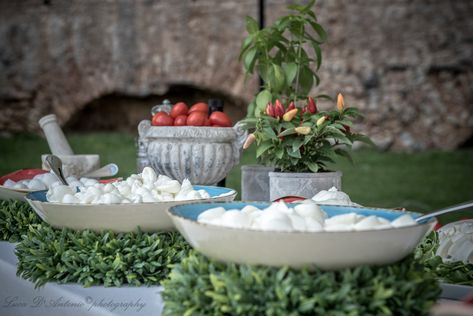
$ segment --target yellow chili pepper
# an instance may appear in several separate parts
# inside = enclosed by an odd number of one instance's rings
[[[311,128],[307,126],[299,126],[294,129],[297,134],[302,135],[307,135],[311,132]]]
[[[252,132],[251,134],[249,134],[243,146],[243,149],[246,149],[250,147],[252,143],[256,140],[255,136]]]
[[[294,118],[298,111],[298,109],[293,109],[291,110],[290,110],[283,115],[283,120],[287,122],[291,121]]]
[[[320,126],[321,125],[325,122],[327,118],[326,116],[323,116],[319,118],[316,123],[316,126]]]
[[[340,92],[337,97],[337,109],[341,112],[343,110],[344,106],[344,99],[342,94]]]

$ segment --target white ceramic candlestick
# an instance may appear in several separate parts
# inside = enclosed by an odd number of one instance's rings
[[[39,125],[43,130],[52,154],[57,155],[72,155],[74,154],[62,130],[57,121],[57,115],[51,114],[43,117],[39,120]]]

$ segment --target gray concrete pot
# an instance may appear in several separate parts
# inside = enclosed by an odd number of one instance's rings
[[[241,201],[270,201],[269,186],[269,177],[268,173],[275,170],[274,168],[261,165],[245,165],[241,167]]]
[[[271,172],[269,172],[270,192],[270,200],[273,201],[282,197],[289,196],[298,196],[306,198],[310,198],[322,190],[327,190],[334,186],[339,190],[341,190],[341,183],[342,173],[338,171],[336,172],[306,173]]]
[[[181,126],[151,126],[150,120],[143,120],[138,127],[139,137],[142,142],[150,164],[157,173],[165,175],[182,182],[186,178],[190,180],[192,184],[213,185],[224,179],[233,166],[239,163],[243,144],[247,134],[238,123],[232,128]]]

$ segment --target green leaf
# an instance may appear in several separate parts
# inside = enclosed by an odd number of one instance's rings
[[[292,147],[293,151],[298,150],[301,148],[304,143],[304,138],[300,138],[300,137],[296,139],[295,139],[293,143],[292,142]]]
[[[244,55],[244,64],[245,70],[249,73],[253,73],[253,71],[256,60],[257,49],[254,47],[253,47],[247,51]]]
[[[272,99],[272,94],[267,90],[261,90],[256,97],[256,109],[255,113],[259,113],[264,112],[267,105]]]
[[[299,159],[301,158],[301,154],[299,149],[298,149],[294,151],[291,147],[287,147],[286,152],[287,150],[287,154],[291,157],[297,158]]]
[[[327,39],[327,35],[325,31],[321,25],[315,22],[311,21],[309,21],[310,24],[316,33],[319,35],[320,39],[321,42],[325,42]]]
[[[276,134],[273,129],[269,127],[265,127],[264,129],[263,127],[263,133],[267,135],[269,139],[272,139],[277,140],[278,138]]]
[[[357,141],[359,141],[374,147],[376,147],[376,146],[369,137],[365,136],[366,135],[356,134],[351,134],[350,137],[352,141],[352,142]]]
[[[300,89],[299,93],[303,95],[308,95],[312,87],[314,82],[314,78],[311,70],[307,67],[304,67],[300,69],[299,79],[299,83]]]
[[[276,158],[281,159],[282,159],[284,155],[284,151],[283,148],[278,148],[275,153]]]
[[[308,161],[303,163],[309,168],[309,170],[315,173],[318,172],[319,168],[319,165],[317,163]]]
[[[247,114],[246,118],[254,118],[255,116],[256,107],[256,103],[253,101],[248,105],[247,110]],[[255,122],[256,124],[256,121]]]
[[[247,31],[249,34],[253,34],[257,32],[259,30],[259,26],[257,22],[253,17],[247,16],[246,17],[246,27]]]
[[[318,43],[312,43],[312,46],[316,55],[316,68],[318,71],[320,67],[322,62],[322,52],[320,47]]]
[[[277,92],[278,92],[284,89],[286,81],[284,71],[280,66],[276,64],[272,64],[272,66],[270,70],[269,75],[267,79],[268,83],[270,86],[272,91]]]
[[[295,130],[295,128],[289,128],[291,129],[287,129],[280,133],[279,134],[279,135],[277,136],[282,137],[294,134],[296,133]]]
[[[258,145],[256,151],[256,158],[258,158],[263,154],[269,149],[274,146],[273,145],[269,140]]]
[[[250,48],[253,39],[254,38],[250,35],[246,37],[242,43],[239,56],[239,60],[241,60],[244,53]]]
[[[292,62],[290,63],[283,63],[282,66],[283,67],[286,79],[286,83],[288,86],[291,85],[295,78],[297,74],[297,67],[296,63]]]

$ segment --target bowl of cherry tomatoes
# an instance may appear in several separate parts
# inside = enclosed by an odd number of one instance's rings
[[[138,126],[139,136],[144,145],[149,162],[155,171],[182,182],[187,177],[192,183],[204,185],[213,185],[224,179],[233,166],[239,163],[243,143],[248,133],[238,123],[232,126],[232,121],[224,112],[216,111],[209,114],[209,108],[206,103],[200,102],[195,104],[190,107],[182,101],[173,105],[170,112],[158,112],[154,114],[151,120],[142,120]]]

